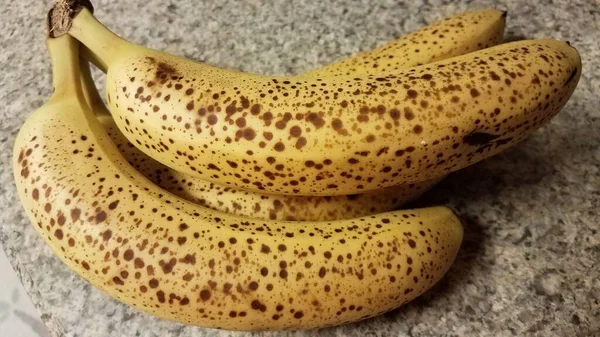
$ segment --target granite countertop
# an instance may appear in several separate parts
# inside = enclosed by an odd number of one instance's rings
[[[369,49],[445,16],[467,9],[491,7],[508,10],[507,39],[551,37],[568,40],[580,51],[584,66],[579,86],[564,110],[549,124],[512,149],[452,175],[422,199],[418,205],[443,204],[453,206],[465,221],[465,243],[448,275],[433,290],[401,309],[358,323],[317,331],[280,333],[238,333],[191,327],[164,321],[127,307],[88,285],[58,260],[30,225],[16,195],[10,162],[15,135],[27,116],[47,99],[51,93],[50,68],[44,43],[44,16],[51,4],[46,2],[11,1],[0,10],[0,60],[3,81],[0,86],[0,161],[0,241],[52,336],[334,336],[600,336],[600,101],[600,6],[596,0],[475,1],[433,0],[401,1],[386,0],[326,1],[216,1],[110,0],[94,1],[99,19],[123,36],[141,44],[221,66],[262,73],[289,74],[305,71],[358,51]]]

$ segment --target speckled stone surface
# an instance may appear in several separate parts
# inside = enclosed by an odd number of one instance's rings
[[[51,95],[50,70],[44,44],[43,20],[51,1],[40,2],[6,1],[0,12],[0,65],[2,70],[0,121],[0,241],[53,336],[182,336],[545,336],[600,336],[600,117],[600,5],[597,0],[475,1],[424,0],[410,1],[258,1],[167,1],[161,0],[95,1],[97,17],[119,34],[138,43],[221,66],[262,73],[289,74],[305,71],[358,51],[369,49],[445,16],[467,9],[491,7],[509,10],[507,35],[509,39],[549,37],[568,40],[580,51],[584,65],[583,76],[572,99],[552,123],[509,151],[454,174],[422,199],[417,205],[448,204],[465,219],[466,239],[457,261],[442,282],[426,295],[400,309],[364,322],[316,331],[281,333],[240,333],[190,327],[157,319],[121,304],[98,291],[67,269],[51,252],[29,224],[16,195],[10,163],[15,135],[26,117]]]

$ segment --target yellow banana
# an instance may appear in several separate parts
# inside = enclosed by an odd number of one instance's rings
[[[575,88],[581,73],[580,59],[576,50],[564,42],[548,40],[513,42],[430,64],[383,74],[359,77],[343,76],[298,79],[257,75],[217,68],[132,44],[119,38],[99,23],[88,10],[84,9],[74,16],[69,32],[98,56],[107,67],[107,97],[111,112],[119,128],[132,143],[153,158],[178,171],[207,180],[238,188],[286,194],[311,195],[335,195],[359,193],[397,185],[427,180],[460,169],[504,150],[540,127],[562,108]]]
[[[312,71],[299,76],[325,77],[332,76],[363,76],[373,73],[390,73],[401,69],[429,63],[468,53],[496,45],[502,41],[505,26],[506,12],[497,10],[482,10],[478,11],[468,11],[451,16],[427,26],[401,38],[387,43],[380,47],[370,51],[364,52]]]
[[[442,180],[444,176],[422,182],[354,195],[324,197],[312,196],[290,196],[269,194],[235,189],[193,177],[169,168],[155,161],[133,146],[119,131],[94,87],[88,67],[82,61],[83,87],[87,101],[95,112],[102,115],[99,119],[121,152],[134,167],[156,184],[181,197],[213,209],[219,210],[234,214],[277,220],[281,219],[309,221],[347,219],[393,210],[408,202],[414,200]],[[396,70],[463,54],[499,43],[503,36],[506,12],[494,10],[484,10],[461,13],[447,18],[369,52],[359,54],[308,73],[308,75],[329,76],[342,75],[342,72],[351,72],[355,75],[374,70],[383,71],[392,65]],[[380,59],[388,63],[380,65]],[[88,58],[91,53],[85,53]]]
[[[349,219],[393,210],[417,198],[441,181],[445,176],[413,184],[387,188],[379,191],[353,195],[325,197],[319,196],[295,196],[277,195],[240,190],[223,186],[181,173],[165,166],[149,157],[132,145],[116,126],[95,87],[87,61],[81,62],[82,88],[86,101],[120,152],[134,168],[157,185],[178,196],[209,208],[233,214],[258,218],[276,220],[318,221]]]
[[[241,330],[304,329],[338,324],[363,319],[397,307],[421,294],[442,277],[455,257],[462,239],[462,226],[449,208],[438,207],[390,212],[357,219],[327,222],[298,222],[259,220],[232,215],[207,209],[179,198],[157,187],[128,164],[86,103],[81,87],[77,43],[67,35],[60,36],[54,28],[55,37],[47,41],[52,61],[55,91],[49,101],[29,117],[17,136],[14,151],[14,173],[19,196],[35,228],[58,256],[72,269],[91,283],[119,300],[160,317],[208,327]]]
[[[286,196],[246,191],[223,186],[190,176],[167,167],[149,157],[130,143],[117,127],[98,93],[92,78],[87,61],[81,62],[82,86],[84,96],[89,105],[118,149],[131,165],[157,185],[178,196],[209,208],[233,214],[258,218],[277,220],[317,221],[349,219],[393,210],[417,198],[441,181],[445,176],[413,184],[387,188],[379,191],[353,195],[325,197],[319,196]]]

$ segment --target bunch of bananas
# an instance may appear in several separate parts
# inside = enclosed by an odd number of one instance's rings
[[[63,262],[89,282],[120,301],[161,317],[200,326],[238,330],[308,329],[357,321],[396,308],[422,294],[440,279],[450,267],[460,247],[463,234],[459,218],[447,207],[396,210],[403,204],[421,195],[450,173],[505,150],[548,122],[565,104],[576,87],[581,71],[580,55],[567,43],[550,40],[521,41],[501,45],[506,13],[494,9],[457,14],[376,49],[307,73],[288,77],[263,76],[213,67],[132,44],[117,36],[97,21],[87,0],[59,1],[49,14],[48,47],[53,66],[54,92],[49,101],[29,117],[18,134],[14,150],[14,173],[19,196],[35,228]],[[107,73],[107,109],[90,76],[89,61]]]

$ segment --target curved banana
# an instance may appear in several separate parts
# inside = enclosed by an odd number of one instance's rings
[[[350,57],[301,75],[300,76],[324,77],[335,76],[363,76],[373,73],[390,73],[401,69],[429,63],[468,53],[496,45],[502,41],[507,12],[497,10],[480,10],[478,11],[468,11],[451,16],[427,26],[401,38],[387,43],[375,49],[354,55]]]
[[[389,42],[375,49],[353,55],[317,69],[296,76],[318,76],[323,77],[345,75],[363,75],[364,73],[383,72],[425,64],[486,48],[496,45],[502,41],[505,27],[507,12],[496,10],[477,10],[463,12],[447,17],[400,38]],[[81,53],[106,73],[106,66],[87,48],[83,47]]]
[[[174,169],[203,179],[238,188],[286,194],[315,195],[335,195],[361,193],[382,188],[425,180],[458,170],[504,150],[549,121],[565,104],[575,88],[581,73],[580,59],[576,50],[564,42],[548,40],[513,42],[427,65],[359,78],[342,76],[298,79],[242,73],[210,66],[134,45],[119,38],[99,23],[88,10],[84,9],[74,16],[69,32],[96,54],[107,66],[107,97],[111,112],[119,128],[132,143],[153,158]]]
[[[77,50],[79,45],[67,35],[61,36],[53,29],[56,37],[47,41],[53,65],[55,91],[49,101],[29,117],[17,136],[14,151],[14,173],[19,196],[33,225],[51,248],[68,266],[94,285],[119,300],[164,318],[208,327],[239,330],[270,330],[314,328],[359,320],[387,311],[411,300],[429,288],[445,274],[455,257],[462,239],[462,226],[452,211],[444,207],[438,207],[390,212],[357,219],[328,222],[296,222],[261,220],[241,217],[207,209],[174,196],[153,184],[127,163],[86,103],[81,89]]]
[[[121,152],[134,167],[156,184],[181,197],[213,209],[235,214],[275,220],[292,220],[311,221],[349,219],[392,210],[417,198],[441,181],[444,176],[426,181],[359,194],[327,197],[311,196],[290,196],[269,194],[235,189],[199,179],[171,169],[155,161],[133,146],[116,126],[95,88],[86,62],[82,62],[82,81],[84,93],[93,111],[101,115],[100,120]],[[388,56],[398,56],[393,59],[394,67],[398,69],[470,52],[475,49],[486,48],[499,42],[503,35],[505,12],[489,10],[488,11],[466,12],[448,18],[370,52],[358,55],[332,65],[321,68],[308,74],[333,74],[337,71],[349,69],[356,73],[377,67],[377,59],[383,58],[391,60]],[[446,35],[435,35],[432,42],[424,35],[436,32]],[[431,46],[415,53],[414,47],[427,44]],[[348,68],[345,64],[352,64],[352,68]]]
[[[288,196],[254,192],[227,187],[190,176],[171,169],[155,161],[133,146],[122,134],[114,122],[95,88],[86,62],[82,62],[82,81],[84,93],[93,111],[101,115],[100,120],[120,151],[135,168],[159,186],[183,198],[216,210],[234,214],[274,220],[295,220],[308,221],[349,219],[392,210],[417,198],[441,181],[443,177],[398,187],[392,187],[372,192],[343,196],[322,197],[318,196]],[[495,10],[481,10],[461,13],[444,19],[371,51],[359,54],[300,76],[331,76],[342,75],[342,72],[351,72],[355,75],[373,70],[384,71],[391,66],[395,69],[405,68],[467,53],[494,45],[502,40],[505,23],[506,12]],[[380,64],[380,60],[385,60],[386,64]],[[88,57],[92,54],[83,52]]]
[[[318,221],[349,219],[390,211],[416,199],[446,177],[444,176],[422,182],[383,189],[378,191],[352,195],[324,197],[320,196],[292,196],[268,194],[242,190],[223,186],[190,176],[167,167],[149,157],[130,143],[119,130],[99,95],[92,78],[87,60],[80,60],[82,89],[85,99],[121,153],[133,167],[155,184],[180,197],[212,209],[243,216],[250,216],[255,218],[277,220]]]
[[[81,75],[82,88],[85,99],[121,153],[133,167],[160,187],[182,198],[212,209],[243,216],[250,216],[255,218],[277,220],[318,221],[349,219],[390,211],[416,199],[440,182],[445,176],[417,183],[383,189],[378,191],[352,195],[324,197],[320,196],[292,196],[268,194],[242,190],[223,186],[190,176],[167,167],[149,157],[132,145],[119,130],[102,100],[94,84],[87,61],[81,60]]]

